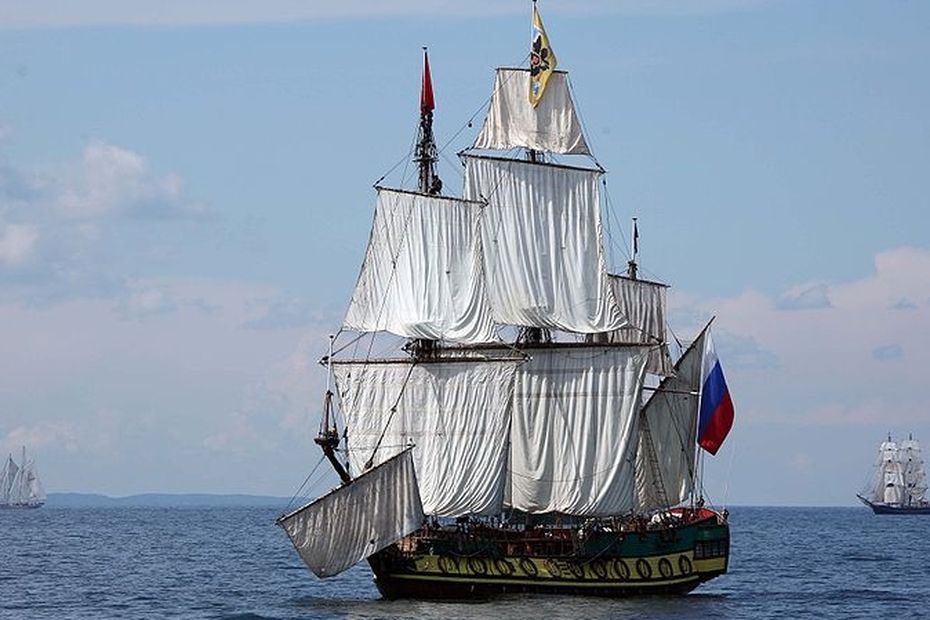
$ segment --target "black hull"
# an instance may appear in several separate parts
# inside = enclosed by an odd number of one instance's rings
[[[890,514],[895,515],[930,515],[930,505],[921,505],[913,506],[880,504],[871,502],[860,496],[858,497],[862,502],[873,510],[874,514],[879,514],[886,515]]]
[[[408,598],[464,600],[485,599],[505,594],[520,593],[621,597],[655,594],[686,594],[702,583],[727,572],[729,556],[729,529],[724,516],[704,510],[699,519],[671,526],[659,526],[637,531],[608,531],[584,534],[577,529],[565,528],[515,534],[502,529],[490,527],[470,529],[457,532],[422,530],[369,558],[379,591],[387,600]]]
[[[909,514],[914,515],[930,515],[930,506],[911,507],[903,506],[899,507],[891,506],[882,506],[873,504],[871,507],[875,514],[888,514],[905,515]]]
[[[465,600],[488,599],[507,594],[547,594],[619,598],[634,596],[657,595],[685,595],[702,583],[703,579],[697,578],[674,584],[664,584],[652,586],[632,586],[620,583],[606,583],[602,586],[585,586],[568,583],[553,585],[541,583],[498,583],[470,580],[461,582],[413,581],[395,577],[389,574],[376,578],[376,585],[384,599]]]

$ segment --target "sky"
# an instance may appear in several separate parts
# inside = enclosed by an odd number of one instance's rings
[[[317,363],[344,313],[367,242],[376,180],[389,171],[394,185],[409,179],[408,155],[416,130],[422,45],[429,46],[437,108],[435,125],[447,190],[462,183],[454,154],[477,136],[496,67],[522,64],[529,49],[529,2],[295,1],[158,2],[0,0],[0,451],[35,452],[47,490],[125,495],[148,492],[199,492],[292,495],[320,458],[313,444],[326,377]],[[930,201],[927,189],[930,148],[930,4],[916,2],[713,0],[665,1],[545,0],[539,4],[560,69],[567,69],[596,160],[609,171],[605,243],[614,270],[623,270],[629,218],[639,217],[641,274],[671,283],[670,322],[675,336],[688,341],[706,319],[715,315],[715,339],[737,412],[733,431],[717,456],[705,459],[707,494],[717,504],[849,505],[869,476],[879,443],[887,433],[930,441]]]

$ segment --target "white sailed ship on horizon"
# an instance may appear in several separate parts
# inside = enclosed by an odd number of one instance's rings
[[[27,460],[25,446],[22,450],[22,458],[19,465],[10,454],[0,474],[0,509],[29,509],[38,508],[45,504],[47,497],[38,474],[35,459]]]
[[[875,473],[866,488],[857,497],[877,514],[930,514],[930,502],[927,498],[928,485],[919,443],[912,435],[899,442],[895,442],[890,435],[880,444]]]

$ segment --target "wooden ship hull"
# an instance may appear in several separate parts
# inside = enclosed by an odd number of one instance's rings
[[[706,509],[692,511],[678,509],[679,523],[629,531],[593,531],[585,534],[583,529],[551,527],[519,531],[482,525],[452,526],[422,529],[370,557],[369,561],[378,589],[385,598],[471,599],[510,593],[544,593],[615,597],[648,594],[683,594],[727,571],[729,555],[729,528],[725,515]]]
[[[860,496],[859,498],[862,502],[873,510],[874,514],[915,515],[930,515],[930,504],[902,505],[887,504],[872,502]]]

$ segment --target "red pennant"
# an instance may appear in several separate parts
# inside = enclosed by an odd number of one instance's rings
[[[420,108],[422,116],[433,111],[435,106],[434,102],[429,63],[427,53],[424,49],[424,67],[421,94]]]

